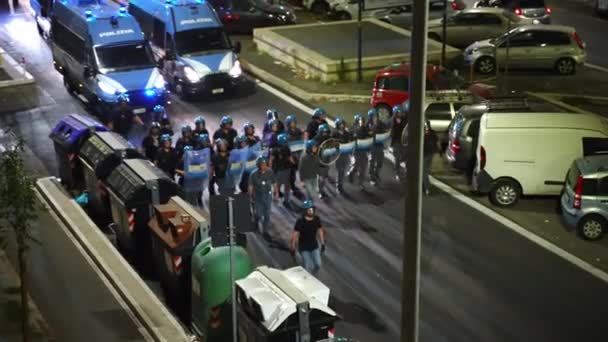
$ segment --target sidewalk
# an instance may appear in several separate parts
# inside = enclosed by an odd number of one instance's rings
[[[17,273],[10,262],[6,254],[0,250],[0,342],[21,342],[21,310],[19,282],[19,278]],[[51,335],[47,325],[37,307],[30,298],[29,304],[30,310],[30,321],[31,341],[35,342],[50,341],[54,340]]]

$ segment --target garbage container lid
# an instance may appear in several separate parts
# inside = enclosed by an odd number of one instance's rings
[[[159,199],[160,203],[166,203],[171,196],[182,194],[179,186],[164,173],[148,160],[140,159],[124,159],[110,174],[107,179],[108,188],[123,201],[129,201],[140,202],[142,201],[151,202],[151,185],[158,187],[154,190],[158,191]]]
[[[142,158],[140,154],[130,143],[117,133],[111,132],[95,132],[92,136],[88,138],[82,147],[79,154],[80,158],[94,170],[97,178],[102,179],[107,177],[111,172],[115,168],[119,165],[122,159],[133,158]]]
[[[54,141],[67,143],[68,145],[72,145],[79,141],[80,138],[92,131],[107,131],[106,127],[99,122],[85,116],[78,114],[70,114],[58,122],[53,129],[50,136]]]

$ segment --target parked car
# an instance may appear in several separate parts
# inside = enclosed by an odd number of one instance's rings
[[[409,87],[410,63],[402,63],[400,64],[393,64],[386,67],[377,72],[373,86],[371,99],[370,100],[371,107],[376,108],[381,118],[385,119],[392,115],[392,108],[396,105],[402,104],[409,99]],[[456,76],[439,66],[428,64],[426,74],[427,78],[426,85],[426,90],[440,90],[460,88],[464,83],[463,79]]]
[[[447,44],[456,47],[466,47],[475,42],[486,39],[494,38],[506,33],[509,29],[533,22],[528,22],[521,19],[513,13],[497,8],[472,8],[458,12],[447,18],[446,27],[446,35],[445,40]],[[434,40],[443,41],[443,18],[428,21],[428,37]]]
[[[303,7],[304,7],[310,11],[317,14],[325,14],[329,12],[330,8],[329,2],[326,0],[303,0],[302,3]]]
[[[559,74],[566,75],[575,73],[577,65],[583,64],[586,59],[586,53],[585,44],[574,28],[565,26],[551,25],[527,25],[521,27],[517,27],[497,38],[484,40],[474,43],[464,50],[464,58],[465,64],[472,66],[481,74],[489,74],[494,73],[496,67],[503,67],[508,63],[509,68],[555,69]],[[509,51],[507,62],[507,46]]]
[[[546,5],[545,0],[483,0],[475,3],[474,7],[496,7],[505,9],[511,11],[523,19],[530,19],[537,20],[541,23],[546,24],[551,24],[551,15],[552,11],[551,8]]]
[[[596,155],[577,159],[572,164],[568,172],[561,199],[561,210],[563,219],[568,226],[576,228],[581,237],[587,240],[597,240],[601,238],[608,229],[608,155]]]
[[[565,175],[572,161],[583,156],[583,138],[608,138],[608,120],[599,116],[569,113],[486,113],[481,117],[476,156],[477,160],[472,181],[473,189],[481,193],[487,193],[491,202],[498,206],[506,207],[515,205],[522,195],[559,195],[563,186]]]
[[[486,113],[511,112],[530,112],[531,110],[526,97],[516,96],[518,97],[511,97],[497,98],[490,101],[462,106],[455,115],[449,126],[448,133],[448,141],[445,156],[449,164],[456,169],[467,172],[467,179],[471,179],[476,160],[475,155],[477,147],[478,137],[481,117]]]
[[[338,20],[350,20],[358,18],[359,10],[359,1],[355,0],[328,0],[329,8],[328,16]],[[378,18],[378,13],[381,13],[389,9],[399,8],[404,6],[411,5],[412,0],[364,0],[364,6],[361,14],[362,18]]]
[[[425,109],[424,112],[425,120],[429,120],[431,128],[436,132],[444,150],[448,143],[448,133],[450,124],[459,111],[463,106],[470,105],[474,102],[473,96],[467,91],[462,91],[447,90],[443,91],[426,91]],[[409,108],[409,100],[403,104],[403,108]]]
[[[413,21],[412,4],[384,10],[376,13],[376,18],[399,27],[406,29],[411,29]],[[431,0],[429,3],[429,20],[438,19],[443,17],[445,6],[444,0]],[[447,8],[447,15],[450,16],[466,8],[466,5],[463,0],[448,0],[449,5]]]
[[[265,0],[210,0],[210,2],[215,9],[226,31],[233,33],[251,33],[254,28],[295,24],[297,19],[294,10],[288,6],[271,4]]]
[[[605,16],[608,15],[608,0],[596,0],[595,3],[595,9],[597,14],[601,16]]]

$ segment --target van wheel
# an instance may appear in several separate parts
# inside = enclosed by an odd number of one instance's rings
[[[579,234],[583,239],[591,241],[599,240],[603,235],[608,227],[608,222],[601,216],[592,214],[584,217],[579,221],[577,226]]]
[[[521,195],[521,190],[519,184],[512,180],[499,180],[494,186],[489,195],[489,198],[492,204],[502,207],[510,207],[515,205],[518,201]]]
[[[385,121],[391,118],[392,116],[392,111],[391,107],[385,104],[380,104],[375,107],[376,111],[377,109],[378,116],[380,120]]]
[[[561,75],[570,75],[575,73],[576,68],[576,64],[574,60],[570,58],[560,58],[556,63],[555,68],[557,72]]]
[[[441,38],[438,34],[434,33],[429,33],[428,36],[429,39],[439,42],[441,42]]]
[[[496,62],[494,58],[487,56],[483,56],[478,59],[475,63],[475,69],[478,73],[486,75],[491,73],[495,71],[496,66]]]

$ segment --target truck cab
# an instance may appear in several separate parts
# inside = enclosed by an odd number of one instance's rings
[[[209,2],[190,0],[131,0],[129,6],[129,11],[139,22],[147,38],[151,43],[155,57],[161,66],[164,77],[180,98],[188,98],[196,94],[218,95],[235,89],[245,80],[236,54],[240,52],[240,42],[233,45],[226,33],[218,16]]]
[[[142,115],[152,110],[155,105],[166,105],[166,84],[154,61],[151,51],[136,20],[128,14],[126,9],[110,2],[86,0],[67,0],[54,2],[51,23],[51,45],[55,68],[63,74],[65,87],[70,93],[74,93],[87,105],[103,116],[114,112],[120,95],[127,93],[130,105],[135,114]]]

